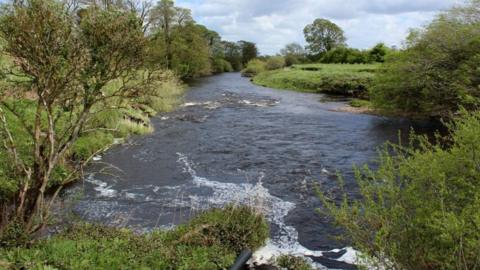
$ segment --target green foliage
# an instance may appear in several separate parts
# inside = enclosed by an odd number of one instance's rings
[[[300,257],[296,257],[291,255],[283,255],[276,258],[275,264],[283,269],[290,270],[313,270],[313,269],[304,258]]]
[[[222,41],[223,54],[226,60],[231,64],[234,71],[238,71],[242,70],[243,66],[242,59],[243,58],[242,54],[242,50],[239,44],[234,42],[224,41]]]
[[[412,31],[407,41],[407,48],[388,57],[385,65],[379,74],[372,92],[372,100],[375,106],[388,112],[399,113],[421,117],[449,117],[450,113],[455,112],[461,107],[471,110],[477,108],[480,104],[480,71],[478,67],[480,63],[480,2],[472,1],[470,5],[448,11],[440,15],[424,29]]]
[[[189,78],[209,75],[213,73],[229,72],[234,70],[238,71],[242,69],[243,65],[257,56],[258,52],[255,43],[244,41],[234,42],[222,41],[220,35],[214,31],[210,30],[204,26],[196,24],[191,15],[191,10],[175,6],[173,1],[167,0],[162,0],[157,3],[150,15],[150,19],[152,26],[150,30],[154,34],[149,43],[148,50],[148,56],[150,65],[163,67],[174,71],[182,78]]]
[[[255,43],[241,40],[243,41],[241,41],[238,42],[240,48],[242,53],[242,64],[245,65],[257,57],[258,57],[258,50]]]
[[[266,69],[269,70],[276,70],[285,67],[286,63],[285,58],[282,56],[271,56],[273,57],[269,57],[266,62]]]
[[[369,89],[374,77],[374,73],[378,67],[377,65],[358,65],[312,64],[306,65],[296,65],[289,69],[263,72],[253,78],[253,82],[259,85],[275,88],[284,89],[288,89],[307,92],[324,93],[362,97],[367,97]]]
[[[0,231],[0,250],[3,248],[7,248],[22,247],[26,246],[31,239],[30,235],[26,232],[22,222],[12,221]]]
[[[377,62],[380,63],[385,61],[386,54],[391,50],[382,43],[380,43],[369,50],[362,50],[351,48],[344,46],[339,46],[327,52],[323,53],[321,57],[320,62],[325,63],[333,63],[356,64],[362,64],[373,63]]]
[[[27,247],[0,249],[0,255],[11,267],[6,269],[48,269],[47,266],[56,269],[181,269],[187,270],[194,269],[202,270],[223,269],[232,265],[239,251],[246,247],[254,249],[263,244],[268,236],[268,230],[264,218],[257,214],[251,208],[227,206],[224,210],[216,209],[208,211],[194,219],[189,223],[168,231],[158,231],[147,234],[139,235],[125,229],[117,229],[94,225],[75,225],[64,232],[49,239],[38,241]]]
[[[356,49],[350,48],[343,46],[339,46],[325,53],[322,57],[320,61],[323,63],[332,63],[355,64],[359,64],[370,63],[368,51],[363,51]]]
[[[261,73],[267,70],[266,63],[263,61],[258,59],[254,59],[249,62],[244,70],[242,70],[242,76],[248,77],[252,77]]]
[[[343,30],[339,26],[328,20],[324,19],[317,19],[311,24],[307,25],[304,29],[305,40],[306,40],[308,44],[307,48],[310,54],[315,55],[319,55],[322,53],[330,51],[336,47],[344,45],[346,40]]]
[[[352,99],[349,103],[350,106],[358,108],[371,108],[372,106],[371,102],[369,100],[357,99]]]
[[[180,81],[177,76],[175,76],[173,72],[169,71],[160,71],[153,75],[156,77],[151,85],[152,91],[149,91],[148,95],[142,95],[136,98],[134,103],[147,106],[148,108],[143,107],[141,111],[147,112],[149,107],[153,112],[147,113],[151,116],[157,112],[167,112],[173,110],[180,102],[185,89],[184,85]]]
[[[238,254],[245,249],[254,250],[264,245],[269,233],[268,226],[263,216],[254,212],[250,207],[244,206],[238,206],[228,205],[221,209],[214,209],[209,211],[205,214],[192,221],[188,230],[194,232],[188,237],[184,239],[186,243],[194,243],[206,245],[212,244],[223,245],[230,250],[234,251]],[[195,230],[195,228],[200,228],[200,230]]]
[[[285,46],[279,53],[285,57],[285,64],[287,67],[291,66],[295,64],[299,64],[305,62],[306,58],[306,53],[304,49],[300,44],[294,43],[290,43]]]
[[[379,263],[390,269],[475,269],[480,261],[480,233],[478,229],[480,225],[480,143],[478,136],[480,129],[480,111],[470,114],[464,113],[449,125],[450,133],[447,149],[441,145],[433,145],[424,136],[412,136],[414,148],[397,145],[391,145],[380,153],[378,169],[372,170],[367,167],[357,170],[357,181],[362,200],[350,200],[345,192],[343,202],[337,206],[325,192],[321,194],[322,201],[337,223],[345,229],[345,238],[351,240],[356,247],[375,263]]]
[[[377,62],[382,63],[385,61],[385,57],[386,57],[390,50],[384,43],[380,43],[376,45],[368,52],[369,56],[369,61],[372,62]]]
[[[232,72],[234,70],[231,63],[224,59],[220,58],[216,58],[214,59],[213,60],[212,66],[214,73]]]
[[[79,160],[86,160],[99,151],[107,147],[113,143],[113,138],[112,134],[107,133],[100,131],[96,131],[94,132],[88,133],[78,139],[74,144],[72,148],[72,158]]]

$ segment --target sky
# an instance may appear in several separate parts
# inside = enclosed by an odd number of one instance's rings
[[[350,47],[365,49],[373,46],[379,42],[384,42],[390,46],[401,46],[410,29],[420,27],[432,20],[437,13],[454,5],[462,3],[462,0],[177,0],[175,5],[191,9],[195,20],[220,34],[224,40],[234,41],[243,40],[256,42],[261,54],[277,54],[287,43],[296,42],[304,45],[303,28],[318,18],[326,18],[339,25],[345,32],[347,43]]]

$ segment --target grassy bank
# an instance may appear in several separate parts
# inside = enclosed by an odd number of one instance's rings
[[[111,228],[94,225],[76,225],[48,240],[40,240],[24,246],[7,249],[0,249],[0,269],[12,270],[17,269],[162,269],[194,269],[199,270],[224,269],[230,267],[239,253],[244,249],[253,250],[263,245],[268,236],[268,227],[264,218],[249,207],[240,207],[228,206],[223,209],[213,209],[197,217],[187,224],[179,226],[169,231],[157,231],[146,234],[136,234],[129,230]]]
[[[84,130],[59,163],[54,169],[50,186],[63,185],[78,179],[79,167],[83,167],[95,155],[105,150],[118,139],[123,139],[133,135],[149,134],[154,130],[149,118],[158,113],[171,110],[180,102],[184,87],[171,72],[164,71],[156,84],[156,92],[154,96],[117,100],[112,100],[107,104],[100,104],[93,109],[93,116],[86,122]],[[1,115],[5,117],[3,125],[8,126],[16,143],[16,148],[20,158],[31,163],[29,159],[33,151],[33,143],[29,128],[29,123],[33,123],[35,118],[36,98],[32,93],[16,96],[12,93],[7,93],[0,103]],[[6,148],[0,148],[0,203],[9,203],[18,193],[22,181],[15,172],[15,167]],[[58,106],[54,108],[58,117],[55,133],[61,134],[67,130],[70,113],[67,109]],[[118,82],[113,82],[105,87],[105,91],[114,91],[123,86]],[[42,121],[46,126],[47,118],[42,115]],[[2,140],[7,134],[0,134]],[[0,83],[6,84],[9,82],[1,80]]]
[[[258,85],[274,88],[316,93],[323,93],[358,97],[363,98],[368,98],[368,90],[372,83],[375,73],[379,66],[376,64],[308,64],[304,65],[295,65],[290,68],[263,72],[253,78],[253,82]]]

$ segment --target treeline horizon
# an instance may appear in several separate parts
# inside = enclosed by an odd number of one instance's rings
[[[219,33],[213,30],[209,29],[205,26],[197,23],[192,17],[190,9],[175,6],[174,0],[162,0],[157,2],[154,6],[149,7],[144,19],[146,33],[149,37],[148,52],[148,59],[152,65],[159,65],[163,68],[173,70],[180,78],[191,78],[225,72],[239,71],[252,59],[258,57],[258,50],[256,44],[252,42],[243,40],[237,41],[231,41],[223,40]]]

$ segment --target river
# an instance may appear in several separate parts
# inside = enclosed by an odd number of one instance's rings
[[[336,171],[341,172],[345,178],[347,190],[355,195],[352,165],[374,164],[378,147],[387,141],[397,141],[399,131],[406,135],[411,127],[420,131],[431,130],[429,125],[415,124],[407,120],[388,118],[370,115],[336,112],[331,110],[345,105],[343,101],[322,102],[322,95],[302,93],[258,87],[235,72],[200,79],[191,83],[183,105],[174,112],[161,114],[153,119],[156,132],[147,136],[132,137],[126,143],[114,146],[88,168],[85,181],[69,190],[75,194],[79,189],[83,191],[83,196],[75,202],[74,211],[84,219],[119,226],[126,226],[145,231],[157,228],[166,228],[183,222],[199,211],[231,202],[248,204],[259,208],[266,213],[271,223],[271,237],[269,248],[311,256],[316,261],[329,268],[351,269],[349,257],[350,249],[343,249],[348,244],[338,242],[333,237],[341,232],[315,211],[321,205],[313,190],[316,185],[335,193]],[[335,253],[320,253],[338,248]]]

